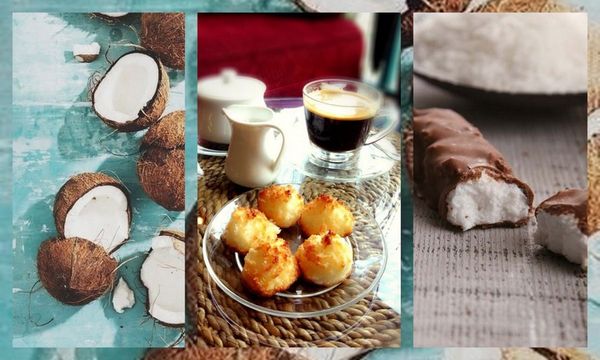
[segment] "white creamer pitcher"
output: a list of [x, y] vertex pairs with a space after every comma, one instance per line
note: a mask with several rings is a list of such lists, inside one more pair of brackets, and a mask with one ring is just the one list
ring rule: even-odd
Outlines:
[[[252, 188], [265, 186], [273, 182], [278, 175], [286, 146], [286, 142], [284, 130], [274, 122], [274, 113], [269, 108], [249, 105], [234, 105], [224, 108], [223, 112], [228, 119], [232, 129], [230, 145], [225, 163], [225, 169], [227, 177], [236, 184]], [[273, 130], [278, 131], [281, 135], [281, 146], [274, 141]]]

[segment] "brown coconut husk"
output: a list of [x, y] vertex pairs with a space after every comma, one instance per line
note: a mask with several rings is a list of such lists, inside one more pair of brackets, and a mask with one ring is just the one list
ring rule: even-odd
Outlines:
[[40, 246], [37, 257], [37, 266], [39, 279], [46, 290], [55, 298], [63, 303], [70, 305], [83, 305], [96, 299], [108, 291], [112, 286], [116, 277], [117, 261], [108, 255], [102, 247], [84, 239], [75, 237], [66, 239], [54, 238], [44, 241]]
[[201, 347], [187, 340], [185, 348], [177, 349], [157, 349], [149, 350], [145, 355], [144, 360], [160, 360], [164, 359], [183, 360], [201, 359], [204, 360], [307, 360], [304, 357], [287, 352], [281, 349], [269, 348], [268, 347], [239, 349], [231, 348], [215, 348]]
[[184, 69], [185, 65], [185, 15], [182, 13], [143, 13], [141, 19], [141, 45], [147, 49], [157, 54], [166, 66], [180, 70]]
[[[159, 120], [165, 109], [169, 96], [170, 85], [169, 78], [163, 65], [159, 58], [152, 53], [147, 51], [133, 51], [123, 55], [113, 63], [100, 79], [98, 82], [92, 81], [95, 84], [91, 94], [92, 103], [92, 107], [99, 118], [107, 125], [121, 132], [132, 132], [141, 130], [147, 128]], [[106, 76], [121, 58], [132, 53], [142, 53], [151, 57], [158, 64], [159, 74], [158, 85], [155, 93], [152, 98], [138, 114], [138, 118], [132, 121], [125, 123], [117, 123], [100, 115], [95, 106], [95, 91]]]
[[185, 207], [185, 121], [185, 111], [177, 111], [166, 115], [156, 124], [151, 127], [143, 138], [141, 148], [142, 154], [137, 163], [137, 172], [142, 188], [150, 198], [165, 208], [172, 211], [183, 211]]
[[82, 173], [72, 177], [61, 187], [56, 196], [53, 211], [56, 229], [61, 237], [64, 237], [64, 227], [67, 214], [79, 198], [94, 188], [100, 186], [108, 185], [117, 187], [124, 193], [127, 198], [128, 206], [127, 212], [129, 225], [131, 225], [131, 205], [128, 191], [122, 183], [115, 179], [103, 173]]

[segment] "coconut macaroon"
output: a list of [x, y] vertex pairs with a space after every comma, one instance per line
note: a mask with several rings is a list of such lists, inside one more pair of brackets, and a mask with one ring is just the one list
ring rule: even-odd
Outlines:
[[478, 129], [454, 111], [443, 109], [416, 110], [413, 123], [414, 130], [412, 141], [414, 158], [412, 172], [417, 194], [425, 199], [429, 206], [438, 211], [441, 217], [453, 225], [465, 231], [477, 227], [504, 226], [521, 226], [527, 223], [533, 210], [533, 193], [529, 186], [514, 176], [510, 167], [500, 152], [486, 140]]
[[72, 177], [61, 187], [56, 196], [53, 211], [56, 228], [62, 238], [76, 237], [86, 239], [100, 246], [110, 253], [128, 239], [131, 222], [131, 208], [127, 194], [127, 190], [121, 182], [107, 175], [100, 173], [82, 173]]
[[178, 231], [164, 230], [152, 239], [152, 248], [142, 265], [140, 275], [143, 284], [148, 290], [148, 296], [147, 305], [149, 314], [162, 323], [171, 326], [179, 326], [185, 324], [185, 248], [184, 235]]
[[328, 231], [332, 231], [342, 236], [347, 236], [351, 234], [354, 226], [354, 217], [351, 211], [341, 202], [335, 198], [326, 194], [322, 194], [307, 204], [302, 212], [299, 222], [300, 227], [305, 235], [311, 235], [320, 234]]
[[263, 242], [249, 250], [244, 259], [244, 264], [241, 276], [243, 284], [251, 291], [257, 295], [265, 297], [269, 297], [287, 289], [297, 280], [300, 274], [299, 268], [296, 260], [285, 240], [279, 238], [271, 242]]
[[587, 190], [577, 189], [568, 189], [559, 192], [547, 199], [536, 208], [537, 230], [534, 237], [535, 242], [553, 252], [561, 255], [571, 262], [582, 265], [583, 269], [587, 267], [588, 247], [588, 237], [593, 234], [587, 222], [587, 206], [588, 194]]
[[245, 254], [252, 248], [262, 243], [275, 241], [280, 232], [280, 228], [268, 220], [264, 213], [257, 209], [242, 207], [237, 207], [234, 211], [222, 235], [223, 240], [227, 246], [240, 253]]
[[140, 35], [141, 45], [147, 49], [157, 54], [166, 66], [176, 69], [184, 69], [185, 63], [185, 17], [183, 13], [144, 13], [141, 17], [141, 33]]
[[104, 248], [90, 241], [77, 237], [65, 238], [55, 238], [44, 241], [40, 246], [37, 257], [37, 267], [39, 279], [46, 290], [55, 298], [63, 303], [70, 305], [81, 305], [89, 303], [104, 294], [114, 284], [117, 266], [117, 261], [110, 256]]
[[168, 210], [175, 211], [183, 211], [185, 207], [185, 111], [175, 111], [166, 115], [158, 122], [152, 125], [144, 136], [140, 149], [142, 153], [137, 163], [137, 174], [142, 188], [150, 198]]
[[292, 185], [273, 185], [260, 191], [258, 195], [258, 209], [262, 212], [278, 226], [282, 228], [286, 228], [290, 227], [296, 223], [300, 217], [304, 206], [304, 199]]
[[93, 109], [99, 118], [109, 126], [119, 131], [128, 132], [141, 130], [158, 121], [164, 110], [168, 100], [169, 92], [169, 78], [159, 58], [149, 52], [135, 51], [123, 55], [112, 64], [97, 84], [92, 93], [92, 103]]
[[353, 251], [350, 243], [340, 236], [330, 231], [322, 235], [313, 235], [303, 242], [297, 250], [295, 255], [302, 273], [302, 277], [308, 281], [321, 286], [331, 286], [340, 283], [351, 274], [353, 263]]

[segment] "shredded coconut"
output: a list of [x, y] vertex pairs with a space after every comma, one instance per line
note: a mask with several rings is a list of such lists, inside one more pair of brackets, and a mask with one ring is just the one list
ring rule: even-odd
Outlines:
[[507, 13], [503, 14], [485, 13], [419, 13], [415, 15], [414, 36], [414, 64], [415, 72], [447, 82], [495, 91], [515, 93], [549, 94], [582, 93], [586, 91], [587, 83], [587, 15], [583, 13]]

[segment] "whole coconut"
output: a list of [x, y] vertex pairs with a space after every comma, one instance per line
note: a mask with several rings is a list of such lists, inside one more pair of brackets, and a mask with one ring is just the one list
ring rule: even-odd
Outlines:
[[183, 13], [143, 13], [141, 19], [141, 45], [147, 49], [157, 54], [165, 65], [172, 68], [182, 70], [185, 65], [185, 18]]
[[71, 305], [81, 305], [91, 302], [105, 293], [112, 285], [115, 279], [117, 265], [117, 261], [108, 255], [102, 247], [84, 239], [74, 237], [65, 239], [57, 238], [52, 238], [43, 242], [40, 246], [37, 258], [38, 275], [42, 284], [52, 296], [63, 303]]
[[137, 163], [137, 172], [142, 188], [150, 198], [165, 208], [172, 211], [184, 211], [185, 205], [185, 111], [176, 111], [166, 115], [157, 123], [151, 126], [143, 138], [140, 150], [142, 154]]

